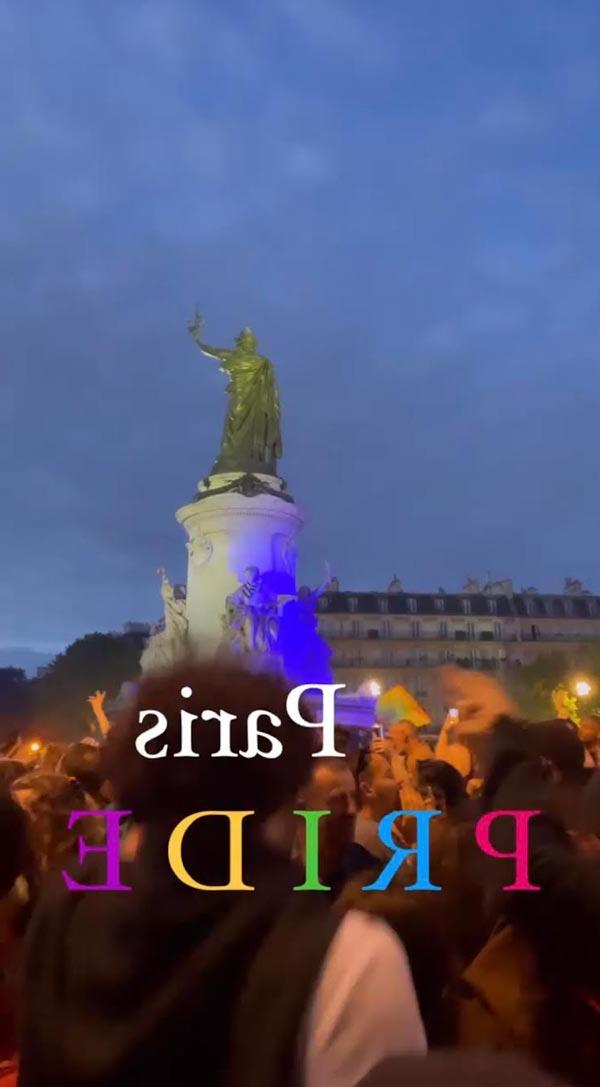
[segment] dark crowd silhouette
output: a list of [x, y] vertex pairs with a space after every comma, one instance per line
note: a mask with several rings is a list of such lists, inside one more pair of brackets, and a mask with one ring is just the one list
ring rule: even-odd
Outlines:
[[[219, 1087], [444, 1087], [543, 1085], [594, 1087], [600, 1074], [600, 786], [598, 722], [590, 718], [581, 729], [567, 720], [524, 721], [494, 678], [450, 668], [441, 677], [448, 705], [458, 708], [431, 741], [408, 722], [397, 722], [384, 737], [338, 728], [337, 745], [344, 757], [313, 758], [318, 729], [298, 727], [286, 714], [286, 689], [280, 680], [221, 666], [195, 666], [142, 681], [132, 707], [115, 715], [105, 739], [72, 744], [20, 741], [0, 757], [1, 896], [0, 1087], [117, 1087], [201, 1084]], [[254, 891], [201, 891], [177, 878], [169, 862], [169, 838], [182, 818], [199, 811], [253, 811], [243, 825], [243, 879]], [[244, 746], [248, 712], [263, 708], [279, 718], [280, 758], [211, 758], [219, 744], [215, 729], [203, 722], [193, 734], [197, 758], [141, 758], [135, 748], [139, 711], [152, 705], [166, 714], [169, 751], [177, 751], [182, 686], [191, 686], [190, 713], [217, 706], [232, 715], [232, 748]], [[392, 856], [378, 834], [378, 823], [393, 811], [438, 810], [430, 828], [430, 874], [437, 891], [407, 891], [415, 879], [415, 853], [410, 853], [385, 891], [366, 891]], [[181, 845], [184, 869], [205, 886], [226, 887], [231, 876], [228, 820], [204, 818], [191, 824]], [[496, 858], [477, 848], [475, 826], [485, 812], [536, 810], [529, 824], [529, 877], [539, 892], [505, 891], [514, 874], [514, 819], [497, 819], [492, 832]], [[63, 873], [92, 888], [106, 883], [105, 818], [92, 814], [69, 825], [72, 812], [131, 812], [120, 820], [120, 880], [130, 891], [69, 891]], [[319, 877], [330, 890], [299, 892], [307, 871], [307, 823], [294, 812], [329, 811], [319, 824]], [[393, 833], [407, 852], [415, 846], [416, 819], [399, 815]], [[97, 849], [82, 857], [80, 840]]]

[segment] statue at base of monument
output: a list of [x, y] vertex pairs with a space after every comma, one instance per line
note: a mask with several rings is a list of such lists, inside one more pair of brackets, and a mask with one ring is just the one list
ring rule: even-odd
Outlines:
[[277, 644], [277, 651], [281, 657], [283, 670], [289, 681], [296, 685], [309, 683], [326, 684], [334, 681], [330, 662], [332, 653], [330, 647], [318, 631], [318, 622], [316, 612], [320, 596], [326, 591], [332, 580], [328, 565], [326, 579], [318, 589], [312, 590], [307, 586], [302, 586], [298, 591], [297, 597], [287, 602], [282, 609], [279, 625]]
[[220, 451], [212, 469], [212, 473], [243, 472], [277, 476], [277, 461], [282, 455], [282, 445], [280, 421], [280, 398], [272, 364], [268, 358], [257, 353], [257, 339], [250, 328], [244, 328], [235, 340], [236, 346], [232, 349], [211, 346], [202, 341], [203, 320], [197, 312], [188, 327], [196, 344], [205, 355], [220, 362], [220, 369], [230, 377], [227, 389], [229, 402]]
[[277, 597], [267, 585], [266, 580], [257, 567], [248, 567], [244, 573], [245, 579], [235, 591], [227, 596], [225, 613], [223, 617], [224, 643], [229, 650], [235, 653], [261, 655], [274, 652], [277, 639], [278, 620], [277, 611]]
[[188, 649], [188, 625], [185, 600], [177, 597], [173, 586], [170, 582], [163, 567], [157, 571], [161, 579], [161, 592], [164, 608], [164, 621], [161, 628], [152, 634], [142, 654], [140, 663], [143, 673], [154, 672], [168, 669], [186, 657]]

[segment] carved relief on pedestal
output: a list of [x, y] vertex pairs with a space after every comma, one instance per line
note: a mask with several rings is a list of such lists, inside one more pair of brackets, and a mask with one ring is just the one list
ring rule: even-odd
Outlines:
[[294, 577], [295, 576], [297, 557], [297, 548], [294, 539], [278, 532], [273, 538], [273, 546], [274, 568], [286, 573]]
[[186, 546], [190, 561], [195, 567], [200, 567], [207, 563], [211, 558], [213, 551], [213, 544], [207, 535], [201, 535], [187, 541]]

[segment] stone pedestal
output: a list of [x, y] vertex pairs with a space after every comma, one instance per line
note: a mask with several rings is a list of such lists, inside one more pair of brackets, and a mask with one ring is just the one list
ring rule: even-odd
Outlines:
[[296, 537], [304, 522], [303, 513], [286, 494], [282, 480], [273, 476], [245, 476], [241, 473], [213, 475], [200, 483], [197, 498], [177, 511], [176, 517], [188, 534], [188, 567], [186, 608], [190, 649], [200, 657], [213, 656], [222, 643], [225, 599], [245, 581], [245, 570], [256, 566], [276, 595], [283, 597], [294, 595], [296, 588]]

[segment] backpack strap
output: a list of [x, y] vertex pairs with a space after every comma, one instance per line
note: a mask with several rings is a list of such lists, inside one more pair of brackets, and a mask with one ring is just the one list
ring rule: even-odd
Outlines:
[[321, 894], [299, 893], [289, 900], [257, 954], [248, 972], [245, 985], [236, 1004], [231, 1033], [231, 1055], [225, 1081], [226, 1087], [298, 1087], [302, 1080], [302, 1064], [299, 1043], [303, 1021], [326, 955], [341, 919], [326, 906]]

